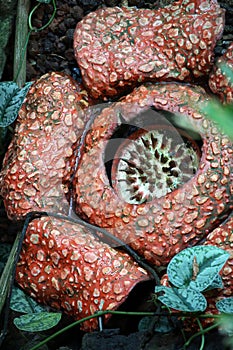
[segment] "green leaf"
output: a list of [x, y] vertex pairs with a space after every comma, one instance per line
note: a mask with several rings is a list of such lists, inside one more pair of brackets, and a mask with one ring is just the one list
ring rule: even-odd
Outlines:
[[51, 328], [57, 325], [61, 318], [61, 313], [43, 312], [39, 313], [34, 313], [26, 314], [14, 319], [14, 323], [17, 328], [24, 331], [33, 332], [37, 332], [46, 330]]
[[0, 127], [6, 127], [13, 123], [17, 117], [18, 113], [19, 110], [30, 87], [32, 83], [30, 82], [25, 84], [24, 88], [20, 89], [16, 83], [12, 82], [0, 82]]
[[[203, 246], [197, 246], [190, 248], [185, 249], [179, 253], [175, 256], [173, 258], [168, 265], [167, 272], [169, 280], [174, 286], [182, 288], [189, 287], [198, 291], [202, 291], [208, 288], [214, 281], [230, 255], [228, 252], [220, 248], [210, 245], [206, 246], [202, 245]], [[197, 270], [195, 273], [195, 264], [197, 266]]]
[[219, 311], [223, 313], [229, 314], [233, 314], [233, 297], [227, 297], [229, 298], [225, 298], [220, 300], [216, 303], [216, 307], [218, 310]]
[[147, 331], [151, 328], [151, 324], [155, 323], [154, 322], [154, 316], [146, 316], [142, 318], [139, 322], [138, 326], [138, 330], [141, 332]]
[[177, 325], [177, 318], [173, 316], [169, 317], [165, 316], [161, 316], [160, 318], [159, 316], [158, 322], [155, 324], [154, 329], [155, 332], [163, 333], [167, 333], [173, 330], [174, 330]]
[[205, 113], [209, 119], [210, 119], [217, 123], [224, 133], [230, 137], [232, 140], [233, 138], [233, 117], [232, 119], [233, 111], [233, 105], [224, 105], [224, 106], [218, 102], [214, 100], [215, 101], [210, 101], [207, 105], [203, 106], [200, 106], [201, 111]]
[[173, 287], [171, 288], [163, 286], [158, 286], [154, 288], [156, 293], [161, 292], [165, 293], [157, 298], [161, 301], [161, 302], [167, 306], [174, 309], [185, 312], [201, 312], [205, 310], [207, 306], [207, 302], [205, 297], [199, 292], [190, 288], [177, 288]]
[[142, 332], [150, 331], [152, 327], [155, 332], [164, 333], [166, 333], [172, 331], [177, 325], [178, 321], [176, 317], [172, 316], [168, 315], [170, 316], [146, 316], [141, 319], [138, 326], [138, 330]]
[[47, 309], [45, 307], [40, 305], [34, 300], [23, 292], [22, 290], [17, 287], [13, 286], [10, 304], [10, 308], [15, 311], [17, 312], [26, 313], [34, 313], [43, 312]]
[[223, 288], [224, 286], [221, 276], [218, 274], [213, 281], [205, 291], [207, 291], [218, 288]]

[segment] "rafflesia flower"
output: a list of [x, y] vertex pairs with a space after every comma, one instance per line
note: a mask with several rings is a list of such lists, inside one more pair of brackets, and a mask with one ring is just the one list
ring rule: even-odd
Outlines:
[[[210, 98], [201, 87], [181, 84], [208, 75], [213, 61], [213, 49], [223, 30], [224, 13], [215, 0], [205, 1], [180, 1], [156, 11], [132, 8], [105, 8], [89, 14], [77, 25], [74, 38], [75, 54], [89, 95], [101, 99], [118, 96], [146, 81], [178, 80], [179, 83], [144, 84], [117, 102], [100, 108], [87, 109], [91, 102], [85, 90], [68, 76], [58, 73], [47, 74], [33, 84], [19, 113], [14, 136], [6, 155], [0, 175], [0, 192], [10, 218], [22, 219], [29, 211], [46, 211], [69, 215], [71, 209], [88, 222], [104, 228], [130, 246], [152, 265], [166, 265], [175, 254], [186, 247], [197, 244], [205, 237], [217, 244], [226, 236], [216, 228], [229, 214], [232, 209], [232, 142], [215, 127], [199, 110], [199, 105]], [[83, 225], [71, 223], [68, 219], [42, 216], [29, 223], [16, 276], [18, 283], [37, 300], [56, 308], [63, 310], [76, 318], [87, 316], [101, 309], [117, 309], [137, 283], [148, 279], [148, 274], [135, 263], [130, 256], [104, 243]], [[110, 157], [107, 153], [122, 126], [131, 125], [134, 129], [129, 138]], [[159, 113], [151, 114], [149, 124], [142, 118], [155, 109], [163, 113], [164, 119], [157, 119]], [[85, 330], [95, 329], [98, 325], [95, 319], [84, 325]], [[228, 225], [227, 236], [232, 226]]]
[[139, 84], [148, 81], [189, 81], [208, 75], [213, 61], [213, 49], [223, 30], [224, 24], [224, 11], [215, 0], [205, 1], [188, 1], [180, 0], [166, 7], [155, 10], [131, 8], [126, 7], [102, 8], [89, 14], [77, 24], [74, 35], [74, 48], [76, 59], [81, 70], [83, 81], [90, 94], [96, 98], [114, 97], [125, 92]]
[[3, 198], [8, 217], [12, 219], [20, 219], [32, 210], [45, 211], [54, 211], [68, 215], [69, 207], [66, 195], [68, 191], [70, 176], [75, 160], [73, 156], [78, 146], [83, 129], [88, 117], [83, 111], [89, 104], [87, 93], [70, 77], [61, 73], [50, 73], [43, 76], [32, 85], [20, 110], [18, 116], [13, 139], [5, 156], [0, 175], [0, 194]]
[[[127, 243], [148, 261], [156, 265], [166, 265], [175, 254], [186, 247], [197, 243], [204, 236], [211, 232], [230, 211], [233, 203], [232, 192], [232, 175], [233, 171], [232, 152], [232, 143], [225, 135], [221, 134], [217, 127], [199, 111], [198, 105], [208, 100], [208, 96], [202, 88], [172, 83], [142, 86], [136, 89], [124, 98], [105, 109], [96, 117], [87, 134], [84, 141], [85, 146], [74, 179], [76, 212], [92, 224], [103, 227]], [[200, 138], [201, 156], [195, 154], [190, 147], [183, 148], [184, 141], [181, 141], [181, 147], [177, 142], [177, 137], [168, 132], [169, 128], [157, 123], [156, 114], [150, 118], [150, 124], [156, 124], [154, 134], [149, 131], [142, 135], [138, 142], [132, 141], [131, 145], [120, 151], [122, 161], [117, 161], [118, 167], [111, 178], [107, 173], [105, 161], [108, 144], [114, 145], [114, 133], [121, 125], [134, 123], [134, 118], [138, 117], [142, 123], [142, 113], [146, 115], [151, 106], [156, 109], [180, 114], [178, 122], [186, 122], [189, 129], [193, 129], [197, 133], [196, 138]], [[152, 197], [147, 197], [148, 190], [144, 183], [151, 184], [150, 191]], [[187, 166], [187, 177], [179, 176]], [[172, 122], [174, 115], [166, 118]]]
[[[16, 280], [23, 289], [40, 302], [54, 308], [65, 312], [77, 319], [89, 316], [100, 310], [115, 310], [125, 301], [131, 291], [138, 283], [149, 279], [147, 272], [143, 269], [127, 254], [112, 248], [107, 244], [102, 242], [85, 227], [80, 224], [72, 223], [67, 220], [51, 217], [41, 217], [30, 222], [28, 227], [16, 273]], [[88, 331], [98, 328], [98, 319], [92, 319], [82, 324], [82, 329]]]

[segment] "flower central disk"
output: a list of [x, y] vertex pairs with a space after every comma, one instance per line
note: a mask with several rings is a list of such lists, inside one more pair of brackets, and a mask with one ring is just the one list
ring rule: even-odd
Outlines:
[[164, 126], [157, 126], [157, 129], [151, 130], [147, 130], [141, 129], [133, 134], [121, 145], [116, 153], [112, 168], [112, 184], [115, 190], [126, 202], [133, 204], [143, 203], [163, 196], [179, 187], [186, 182], [191, 179], [198, 169], [199, 161], [199, 156], [198, 147], [194, 142], [190, 140], [189, 136], [182, 131], [178, 132], [174, 127]]

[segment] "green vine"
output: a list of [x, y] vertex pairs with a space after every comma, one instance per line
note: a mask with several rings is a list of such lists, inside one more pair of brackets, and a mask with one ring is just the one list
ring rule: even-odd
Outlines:
[[[82, 323], [94, 318], [99, 318], [105, 315], [109, 314], [114, 315], [137, 316], [161, 316], [161, 313], [158, 314], [154, 312], [131, 312], [119, 311], [115, 311], [103, 310], [105, 311], [100, 311], [94, 314], [81, 319], [74, 322], [54, 333], [28, 350], [36, 350], [47, 343], [65, 332], [78, 325], [82, 324]], [[200, 330], [191, 336], [185, 343], [183, 347], [184, 349], [191, 344], [191, 343], [196, 337], [201, 336], [201, 346], [199, 350], [204, 350], [204, 335], [210, 331], [217, 327], [221, 324], [221, 321], [216, 322], [207, 328], [203, 329], [199, 318], [197, 318], [198, 325], [200, 326]], [[221, 315], [204, 314], [199, 316], [201, 319], [203, 315], [205, 318], [214, 318], [218, 319], [221, 318]], [[187, 318], [194, 317], [193, 315], [183, 315], [183, 318]]]
[[205, 343], [205, 339], [204, 335], [214, 329], [220, 326], [221, 326], [221, 315], [211, 315], [205, 314], [207, 315], [200, 315], [200, 319], [203, 316], [210, 318], [213, 318], [220, 319], [220, 320], [209, 326], [204, 329], [203, 328], [199, 318], [196, 319], [198, 324], [201, 330], [195, 333], [186, 341], [184, 345], [184, 349], [185, 349], [190, 345], [193, 340], [199, 336], [201, 336], [201, 344], [199, 349], [197, 350], [203, 350], [204, 348]]
[[28, 18], [28, 21], [30, 32], [34, 31], [35, 32], [39, 32], [43, 30], [49, 26], [52, 22], [56, 14], [56, 11], [57, 9], [55, 0], [52, 0], [53, 10], [52, 16], [51, 17], [47, 23], [43, 26], [39, 28], [33, 27], [32, 22], [32, 17], [35, 11], [39, 8], [41, 4], [46, 2], [47, 4], [47, 1], [40, 1], [31, 11]]

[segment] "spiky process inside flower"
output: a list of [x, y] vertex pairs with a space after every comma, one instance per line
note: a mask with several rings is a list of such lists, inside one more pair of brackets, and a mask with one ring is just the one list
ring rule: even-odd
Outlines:
[[190, 179], [197, 172], [199, 161], [198, 147], [188, 139], [188, 135], [183, 134], [179, 134], [175, 128], [166, 126], [163, 128], [137, 132], [120, 147], [113, 162], [112, 179], [113, 186], [120, 196], [128, 203], [137, 204], [153, 200], [155, 198], [159, 198], [179, 187]]

